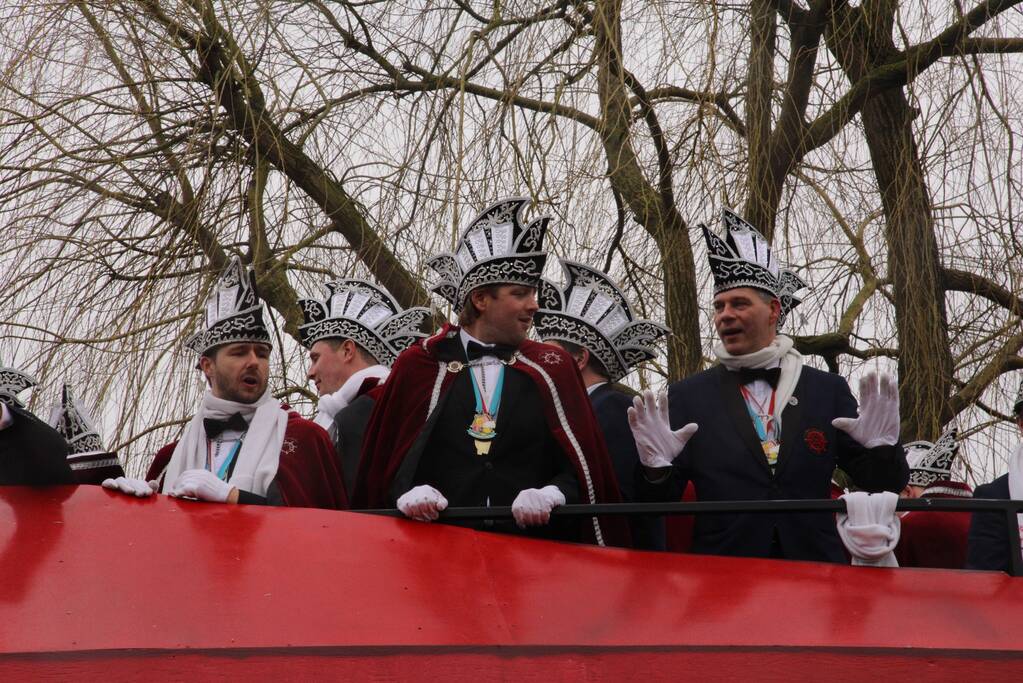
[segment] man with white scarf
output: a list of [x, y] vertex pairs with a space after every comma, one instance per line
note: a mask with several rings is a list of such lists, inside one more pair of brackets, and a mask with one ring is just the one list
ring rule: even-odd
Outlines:
[[146, 496], [161, 490], [175, 497], [214, 502], [346, 509], [347, 500], [329, 437], [323, 429], [282, 405], [268, 390], [269, 360], [272, 349], [269, 332], [263, 322], [263, 307], [257, 293], [254, 273], [234, 257], [218, 282], [207, 304], [204, 329], [186, 341], [186, 346], [199, 355], [199, 366], [209, 386], [196, 413], [187, 425], [180, 440], [159, 450], [144, 480], [122, 477], [104, 480], [102, 486], [131, 495]]
[[420, 329], [430, 316], [430, 310], [424, 307], [415, 307], [404, 310], [384, 288], [364, 280], [350, 278], [325, 283], [323, 299], [303, 299], [299, 302], [303, 310], [304, 323], [299, 329], [301, 342], [309, 351], [311, 362], [307, 376], [315, 384], [319, 397], [315, 422], [326, 429], [333, 439], [346, 489], [351, 494], [361, 456], [364, 432], [377, 398], [397, 356], [416, 340], [426, 336]]
[[[644, 392], [629, 413], [644, 473], [636, 485], [644, 500], [679, 500], [687, 482], [692, 481], [699, 501], [813, 499], [829, 499], [831, 477], [836, 465], [850, 475], [859, 488], [869, 491], [901, 491], [909, 474], [899, 439], [898, 393], [891, 377], [870, 373], [860, 383], [860, 410], [842, 377], [805, 366], [790, 337], [776, 333], [790, 310], [799, 303], [796, 293], [807, 285], [792, 272], [780, 269], [766, 240], [754, 228], [726, 208], [722, 214], [728, 237], [723, 240], [703, 225], [714, 282], [714, 326], [721, 342], [713, 349], [720, 364], [669, 386], [667, 396]], [[703, 514], [696, 519], [693, 553], [846, 562], [832, 513], [780, 514]]]
[[[1011, 571], [1009, 533], [1019, 533], [1023, 540], [1023, 514], [1017, 514], [1018, 531], [1008, 529], [1005, 517], [1001, 512], [977, 512], [972, 515], [968, 537], [966, 569]], [[989, 483], [977, 487], [972, 497], [980, 499], [1023, 500], [1023, 442], [1020, 442], [1010, 456], [1008, 464], [1008, 472]], [[1022, 380], [1013, 407], [1013, 416], [1016, 425], [1023, 435], [1023, 382]]]

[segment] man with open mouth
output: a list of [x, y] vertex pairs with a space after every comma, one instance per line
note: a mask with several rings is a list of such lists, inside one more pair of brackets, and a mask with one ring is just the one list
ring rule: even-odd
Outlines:
[[[714, 281], [713, 321], [720, 343], [713, 350], [720, 364], [668, 386], [667, 396], [644, 392], [629, 412], [644, 475], [637, 478], [638, 497], [648, 500], [678, 500], [689, 480], [693, 483], [698, 501], [829, 499], [832, 475], [837, 464], [862, 490], [900, 492], [908, 481], [908, 467], [899, 440], [898, 393], [893, 378], [868, 374], [860, 383], [859, 416], [856, 403], [843, 377], [805, 366], [790, 337], [777, 333], [789, 312], [800, 302], [796, 294], [807, 285], [792, 272], [780, 268], [766, 239], [752, 226], [727, 209], [722, 213], [727, 235], [724, 240], [702, 225]], [[695, 525], [693, 553], [847, 562], [832, 513], [699, 515]]]
[[175, 497], [213, 502], [346, 509], [347, 500], [332, 444], [326, 430], [294, 412], [272, 395], [268, 388], [271, 337], [263, 321], [263, 306], [257, 293], [254, 273], [234, 257], [220, 278], [207, 303], [204, 328], [186, 342], [187, 348], [199, 355], [199, 366], [208, 384], [197, 413], [190, 419], [179, 441], [166, 445], [157, 453], [144, 481], [123, 476], [104, 480], [103, 487], [142, 497], [161, 491]]

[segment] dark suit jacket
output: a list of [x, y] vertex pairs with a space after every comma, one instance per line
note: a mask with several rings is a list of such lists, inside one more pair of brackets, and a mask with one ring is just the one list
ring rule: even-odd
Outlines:
[[[670, 417], [673, 430], [695, 421], [700, 427], [674, 463], [670, 477], [656, 485], [640, 476], [640, 496], [646, 500], [679, 500], [688, 480], [692, 480], [699, 501], [813, 499], [830, 499], [832, 473], [837, 465], [850, 475], [859, 487], [868, 491], [901, 491], [908, 480], [908, 469], [901, 445], [866, 449], [830, 423], [835, 417], [856, 417], [857, 405], [843, 377], [804, 366], [792, 400], [783, 410], [781, 444], [776, 471], [772, 474], [739, 389], [738, 374], [719, 365], [669, 386]], [[739, 556], [767, 557], [779, 555], [792, 559], [847, 562], [832, 513], [780, 514], [701, 514], [696, 521], [693, 552]]]
[[364, 392], [344, 408], [338, 412], [334, 419], [336, 434], [335, 448], [339, 457], [345, 487], [350, 498], [352, 496], [356, 475], [361, 457], [364, 433], [375, 404], [373, 396]]
[[[1000, 512], [974, 512], [972, 516], [968, 535], [966, 569], [972, 569], [1010, 571], [1009, 530], [1005, 516]], [[1010, 500], [1008, 473], [987, 484], [981, 485], [974, 490], [974, 498]]]
[[[636, 502], [635, 480], [639, 458], [627, 416], [627, 410], [632, 404], [632, 397], [607, 383], [595, 388], [590, 396], [596, 418], [604, 437], [624, 502]], [[666, 549], [664, 519], [659, 517], [629, 517], [634, 548], [662, 551]]]
[[14, 422], [8, 427], [0, 431], [0, 485], [52, 485], [77, 483], [67, 462], [67, 448], [65, 440], [59, 433], [26, 410], [16, 406], [8, 405]]

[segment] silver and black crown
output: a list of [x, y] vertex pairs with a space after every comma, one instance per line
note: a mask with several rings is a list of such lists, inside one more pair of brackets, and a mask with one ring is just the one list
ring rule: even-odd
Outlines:
[[6, 367], [0, 364], [0, 402], [21, 407], [25, 406], [18, 398], [18, 394], [31, 387], [37, 385], [37, 381], [32, 377], [17, 369], [10, 367]]
[[655, 357], [657, 353], [653, 346], [660, 337], [670, 333], [668, 328], [649, 320], [637, 319], [629, 302], [620, 290], [604, 273], [579, 263], [563, 260], [561, 264], [566, 276], [566, 284], [564, 290], [545, 280], [541, 284], [538, 299], [540, 308], [534, 316], [534, 325], [540, 339], [565, 341], [585, 347], [607, 369], [610, 381], [617, 382], [637, 364]]
[[299, 301], [303, 311], [304, 323], [299, 329], [302, 344], [308, 348], [318, 341], [325, 339], [351, 339], [374, 357], [378, 363], [389, 367], [402, 351], [418, 339], [427, 336], [419, 330], [430, 315], [429, 308], [415, 307], [403, 310], [385, 289], [367, 281], [356, 279], [344, 279], [324, 284], [324, 299], [303, 299]]
[[934, 443], [926, 441], [915, 441], [903, 445], [910, 468], [909, 484], [914, 486], [927, 487], [939, 480], [949, 479], [954, 460], [958, 452], [959, 446], [957, 439], [957, 428], [953, 427], [947, 431]]
[[204, 321], [204, 328], [185, 342], [185, 346], [198, 354], [203, 354], [220, 345], [242, 342], [272, 345], [269, 331], [263, 321], [263, 306], [257, 293], [255, 273], [242, 264], [240, 257], [234, 256], [219, 279], [207, 302]]
[[445, 252], [434, 256], [426, 264], [440, 276], [432, 290], [451, 303], [457, 314], [463, 307], [470, 292], [478, 287], [496, 284], [519, 284], [534, 287], [539, 286], [547, 255], [543, 248], [543, 241], [550, 218], [545, 216], [525, 224], [521, 214], [530, 201], [526, 198], [512, 198], [499, 201], [485, 209], [468, 225], [459, 238], [455, 253]]
[[77, 402], [72, 395], [70, 388], [65, 384], [63, 388], [61, 403], [54, 408], [49, 421], [50, 425], [63, 436], [68, 445], [68, 453], [69, 457], [78, 455], [106, 453], [100, 436], [86, 412]]
[[807, 283], [792, 271], [781, 268], [772, 253], [770, 245], [760, 232], [726, 207], [722, 212], [722, 221], [726, 230], [725, 240], [719, 237], [705, 225], [700, 225], [707, 244], [709, 261], [715, 285], [713, 294], [740, 287], [751, 287], [766, 291], [779, 299], [782, 308], [776, 327], [781, 327], [789, 312], [800, 303], [799, 291], [808, 287]]

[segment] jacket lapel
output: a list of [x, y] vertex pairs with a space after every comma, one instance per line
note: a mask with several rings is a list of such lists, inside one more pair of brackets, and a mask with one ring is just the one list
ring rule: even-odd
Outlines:
[[791, 398], [781, 413], [782, 428], [779, 454], [776, 472], [779, 476], [791, 457], [791, 452], [796, 448], [802, 423], [801, 417], [804, 381], [801, 375]]
[[718, 373], [720, 382], [719, 386], [722, 400], [728, 414], [742, 441], [746, 446], [750, 454], [769, 477], [770, 469], [760, 441], [755, 430], [745, 402], [742, 397], [737, 373], [731, 371], [719, 364]]

